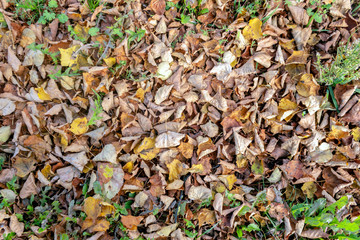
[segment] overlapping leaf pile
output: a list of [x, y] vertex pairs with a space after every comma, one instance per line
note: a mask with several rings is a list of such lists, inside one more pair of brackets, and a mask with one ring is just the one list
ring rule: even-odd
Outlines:
[[245, 1], [167, 1], [163, 0], [139, 1], [94, 0], [38, 1], [38, 6], [43, 6], [44, 13], [35, 12], [28, 0], [3, 1], [0, 22], [1, 63], [0, 68], [0, 144], [1, 230], [4, 237], [22, 239], [189, 239], [251, 239], [326, 238], [330, 237], [355, 239], [359, 232], [360, 130], [360, 115], [359, 80], [332, 86], [319, 85], [317, 80], [321, 74], [316, 66], [318, 59], [324, 67], [331, 67], [339, 45], [356, 44], [359, 34], [359, 6], [349, 0], [319, 1], [256, 1], [250, 4]]

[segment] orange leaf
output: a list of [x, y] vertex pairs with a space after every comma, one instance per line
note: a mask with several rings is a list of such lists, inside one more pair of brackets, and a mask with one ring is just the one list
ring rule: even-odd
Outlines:
[[145, 217], [141, 216], [136, 217], [134, 216], [129, 215], [127, 216], [122, 216], [121, 221], [125, 227], [129, 229], [130, 230], [136, 230], [137, 228], [137, 227], [143, 219]]

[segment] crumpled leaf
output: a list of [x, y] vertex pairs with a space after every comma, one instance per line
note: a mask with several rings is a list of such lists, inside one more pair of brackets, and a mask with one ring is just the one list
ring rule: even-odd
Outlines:
[[199, 225], [200, 227], [207, 224], [213, 225], [214, 224], [216, 220], [215, 216], [215, 212], [211, 210], [204, 208], [202, 208], [197, 215], [197, 218], [199, 222]]
[[235, 146], [236, 150], [236, 154], [244, 154], [247, 148], [250, 144], [252, 141], [252, 140], [242, 137], [241, 135], [236, 132], [234, 132]]
[[159, 15], [163, 15], [165, 13], [166, 7], [165, 9], [166, 5], [165, 0], [151, 0], [149, 5], [152, 10], [157, 14]]
[[70, 131], [74, 133], [76, 135], [81, 135], [87, 132], [89, 127], [88, 124], [87, 118], [85, 117], [81, 118], [76, 118], [71, 124]]
[[257, 40], [261, 38], [262, 36], [262, 32], [261, 28], [262, 26], [262, 22], [261, 20], [257, 18], [254, 18], [249, 21], [249, 25], [246, 26], [243, 30], [243, 35], [245, 39], [249, 41], [252, 39]]
[[10, 218], [10, 228], [13, 233], [14, 231], [19, 238], [22, 234], [23, 234], [25, 226], [26, 225], [22, 222], [19, 222], [19, 221], [16, 215], [14, 213]]
[[165, 80], [169, 78], [172, 74], [172, 71], [170, 70], [170, 66], [169, 62], [163, 61], [165, 62], [161, 62], [158, 66], [157, 73], [157, 75], [160, 79]]
[[166, 131], [168, 132], [163, 133], [156, 137], [155, 147], [158, 148], [166, 148], [175, 147], [179, 145], [180, 145], [180, 140], [184, 138], [185, 136], [185, 134], [178, 133], [174, 132]]

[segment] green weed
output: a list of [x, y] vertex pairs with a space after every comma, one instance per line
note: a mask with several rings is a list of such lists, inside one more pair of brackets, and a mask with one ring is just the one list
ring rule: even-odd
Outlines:
[[348, 197], [344, 196], [338, 200], [334, 203], [326, 207], [326, 199], [322, 198], [318, 199], [312, 203], [303, 203], [297, 204], [291, 207], [291, 212], [296, 220], [301, 217], [304, 217], [306, 225], [310, 227], [321, 228], [324, 230], [328, 229], [327, 231], [328, 233], [329, 229], [333, 231], [333, 237], [339, 239], [343, 236], [345, 236], [348, 238], [353, 236], [359, 233], [360, 229], [360, 216], [353, 222], [346, 218], [344, 219], [339, 218], [337, 212], [348, 204]]
[[307, 13], [310, 17], [309, 21], [306, 27], [309, 27], [312, 23], [314, 21], [318, 23], [322, 23], [324, 17], [325, 17], [329, 10], [331, 6], [331, 4], [323, 4], [321, 0], [312, 0], [308, 3], [310, 3], [311, 7], [307, 8], [306, 11]]
[[15, 0], [15, 16], [18, 17], [29, 24], [36, 22], [42, 24], [46, 24], [52, 21], [57, 17], [60, 23], [67, 23], [68, 19], [67, 15], [63, 13], [56, 13], [55, 10], [58, 6], [57, 0], [50, 0], [46, 6], [46, 0]]

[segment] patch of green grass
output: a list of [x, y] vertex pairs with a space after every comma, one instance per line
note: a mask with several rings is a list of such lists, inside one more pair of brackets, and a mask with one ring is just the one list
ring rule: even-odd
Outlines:
[[67, 15], [63, 13], [56, 13], [56, 8], [58, 8], [58, 4], [56, 0], [51, 0], [46, 4], [46, 0], [14, 0], [13, 2], [15, 5], [15, 16], [20, 18], [21, 20], [25, 21], [29, 24], [36, 22], [42, 24], [46, 24], [52, 21], [56, 18], [58, 19], [60, 23], [64, 23], [68, 21]]
[[87, 0], [87, 4], [89, 8], [90, 11], [93, 12], [94, 12], [96, 8], [100, 5], [100, 0]]
[[359, 59], [360, 51], [360, 41], [356, 41], [350, 47], [349, 44], [340, 46], [338, 47], [336, 56], [330, 67], [325, 67], [321, 62], [319, 55], [315, 64], [319, 72], [319, 76], [318, 81], [319, 83], [327, 86], [328, 90], [328, 94], [331, 98], [338, 112], [338, 104], [336, 100], [334, 95], [333, 88], [338, 84], [346, 84], [351, 82], [360, 78], [360, 57]]

